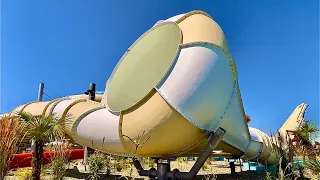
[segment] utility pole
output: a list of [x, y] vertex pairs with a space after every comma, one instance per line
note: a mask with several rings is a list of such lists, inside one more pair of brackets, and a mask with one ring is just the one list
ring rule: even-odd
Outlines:
[[[94, 101], [95, 101], [96, 85], [97, 84], [91, 83], [90, 82], [89, 88], [90, 89], [85, 92], [86, 95], [89, 95], [88, 99]], [[89, 149], [86, 145], [84, 148], [84, 158], [83, 163], [86, 171], [86, 166], [88, 163]]]

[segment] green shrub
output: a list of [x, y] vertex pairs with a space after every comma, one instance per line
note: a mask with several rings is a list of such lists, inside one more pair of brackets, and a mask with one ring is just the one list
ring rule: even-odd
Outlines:
[[203, 170], [205, 170], [209, 168], [209, 166], [207, 162], [205, 162], [202, 167]]
[[154, 160], [152, 158], [148, 157], [149, 158], [144, 158], [143, 161], [145, 166], [149, 168], [154, 168], [155, 166]]
[[32, 178], [32, 170], [30, 169], [22, 169], [18, 171], [13, 175], [17, 176], [17, 179], [20, 180], [31, 180]]
[[177, 158], [177, 160], [178, 163], [183, 163], [184, 161], [185, 160], [181, 157]]
[[108, 176], [110, 172], [109, 163], [110, 163], [109, 158], [102, 153], [98, 152], [97, 152], [93, 154], [88, 158], [89, 168], [89, 169], [91, 173], [90, 177], [92, 180], [96, 180], [100, 177], [99, 174], [102, 169], [107, 168], [107, 174]]
[[114, 166], [115, 168], [118, 172], [123, 171], [121, 170], [125, 168], [125, 165], [124, 160], [120, 159], [117, 159], [115, 162]]
[[140, 161], [142, 163], [143, 167], [148, 169], [156, 167], [153, 165], [155, 165], [154, 160], [152, 158], [148, 157], [144, 158], [141, 158]]
[[307, 167], [309, 168], [314, 175], [316, 175], [320, 176], [320, 162], [319, 158], [313, 158], [315, 159], [310, 159], [308, 163], [307, 162]]
[[70, 155], [70, 151], [67, 151], [67, 147], [66, 145], [61, 143], [56, 143], [58, 144], [54, 145], [52, 149], [55, 153], [50, 157], [51, 159], [51, 163], [49, 164], [49, 168], [53, 177], [54, 180], [62, 180], [66, 174], [68, 160]]

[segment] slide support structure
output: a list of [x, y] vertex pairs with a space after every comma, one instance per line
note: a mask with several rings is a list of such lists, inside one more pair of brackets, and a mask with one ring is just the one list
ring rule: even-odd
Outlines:
[[[89, 96], [89, 100], [95, 101], [95, 100], [96, 84], [94, 83], [90, 83], [89, 85], [89, 89], [84, 93]], [[84, 149], [84, 156], [83, 163], [86, 171], [86, 166], [88, 165], [89, 149], [89, 147], [85, 146]]]
[[[42, 81], [39, 85], [38, 94], [38, 99], [36, 99], [40, 102], [42, 102], [43, 98], [44, 90], [44, 84]], [[35, 146], [35, 141], [33, 137], [31, 140], [31, 150], [32, 152]]]
[[43, 99], [44, 89], [44, 83], [41, 82], [39, 85], [38, 96], [38, 101], [40, 101], [40, 103]]
[[189, 172], [179, 172], [178, 168], [173, 170], [174, 171], [170, 171], [170, 163], [157, 163], [157, 169], [153, 168], [149, 170], [144, 170], [141, 165], [139, 161], [135, 159], [134, 161], [134, 165], [138, 171], [139, 175], [142, 176], [147, 176], [152, 179], [156, 178], [159, 180], [177, 179], [190, 180], [194, 178], [197, 174], [205, 162], [211, 154], [215, 147], [219, 144], [223, 137], [226, 132], [223, 128], [219, 127], [217, 131], [216, 132], [209, 135], [208, 144], [199, 157]]
[[236, 175], [235, 167], [235, 163], [233, 162], [229, 162], [230, 167], [231, 171], [231, 175]]

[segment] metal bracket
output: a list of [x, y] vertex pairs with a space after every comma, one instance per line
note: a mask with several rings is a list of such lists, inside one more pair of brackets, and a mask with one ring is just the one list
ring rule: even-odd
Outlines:
[[219, 144], [226, 132], [223, 128], [219, 127], [217, 131], [214, 133], [211, 132], [210, 137], [209, 135], [208, 143], [206, 147], [193, 166], [189, 172], [181, 172], [177, 169], [170, 171], [170, 164], [168, 163], [157, 163], [157, 170], [153, 168], [149, 170], [144, 170], [141, 165], [139, 161], [136, 159], [134, 159], [134, 165], [138, 171], [139, 175], [142, 176], [147, 176], [150, 178], [156, 178], [159, 180], [178, 179], [189, 180], [194, 178], [201, 168], [207, 159], [211, 154], [215, 147]]

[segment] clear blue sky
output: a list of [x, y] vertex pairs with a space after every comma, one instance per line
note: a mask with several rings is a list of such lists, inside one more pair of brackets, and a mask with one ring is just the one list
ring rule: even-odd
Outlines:
[[[303, 102], [310, 105], [305, 117], [319, 123], [319, 0], [313, 0], [305, 1], [301, 0], [237, 1], [233, 0], [183, 1], [162, 0], [126, 1], [116, 0], [112, 1], [102, 0], [89, 1], [85, 0], [37, 0], [2, 0], [1, 17], [1, 112], [9, 112], [16, 106], [37, 99], [38, 82], [45, 82], [46, 86], [56, 94], [46, 91], [52, 97], [81, 93], [87, 90], [89, 82], [96, 82], [98, 90], [104, 90], [105, 83], [114, 67], [124, 52], [138, 37], [152, 26], [156, 21], [193, 10], [202, 10], [210, 14], [223, 29], [227, 37], [231, 52], [237, 64], [239, 75], [239, 82], [246, 112], [252, 119], [250, 126], [259, 128], [266, 132], [277, 130], [287, 118], [295, 107]], [[45, 96], [45, 100], [51, 99]]]

